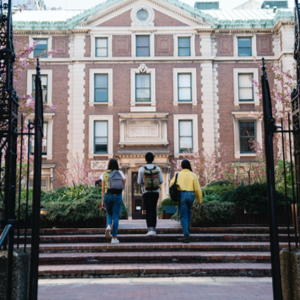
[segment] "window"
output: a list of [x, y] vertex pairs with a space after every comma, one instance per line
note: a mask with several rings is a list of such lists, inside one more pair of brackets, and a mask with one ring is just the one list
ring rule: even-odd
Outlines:
[[192, 101], [192, 89], [191, 74], [178, 74], [178, 101]]
[[95, 74], [94, 77], [94, 102], [108, 102], [108, 74]]
[[243, 102], [244, 101], [254, 101], [254, 93], [252, 81], [249, 79], [253, 79], [253, 73], [248, 74], [242, 73], [244, 74], [238, 74], [238, 81], [239, 97], [239, 101]]
[[[41, 190], [45, 192], [47, 192], [49, 190], [48, 185], [48, 179], [46, 178], [41, 178]], [[30, 179], [29, 182], [29, 189], [33, 189], [33, 179]]]
[[108, 121], [95, 121], [94, 124], [94, 154], [104, 154], [108, 153]]
[[47, 58], [48, 40], [46, 39], [34, 39], [35, 46], [34, 49], [34, 57], [36, 57], [38, 56], [42, 58]]
[[[46, 122], [44, 122], [43, 127], [43, 131], [42, 148], [42, 155], [47, 155], [47, 145], [48, 127], [48, 123]], [[34, 152], [34, 136], [31, 136], [30, 141], [30, 152], [33, 156]], [[31, 122], [34, 122], [34, 120], [31, 120]]]
[[190, 46], [190, 37], [178, 37], [178, 56], [189, 56], [191, 55]]
[[150, 37], [148, 36], [136, 36], [136, 56], [139, 57], [146, 57], [150, 56]]
[[[43, 103], [48, 103], [48, 95], [47, 91], [48, 87], [48, 75], [41, 75], [41, 79], [42, 93]], [[34, 98], [35, 94], [35, 76], [37, 75], [32, 75], [32, 95]]]
[[136, 102], [151, 102], [151, 83], [150, 74], [136, 74]]
[[255, 139], [256, 139], [256, 126], [255, 122], [251, 121], [239, 121], [239, 131], [240, 149], [240, 153], [254, 153], [256, 152], [252, 149], [251, 148], [251, 141]]
[[252, 56], [252, 49], [251, 45], [252, 43], [252, 39], [248, 37], [242, 38], [238, 38], [238, 56]]
[[96, 57], [107, 57], [108, 55], [108, 38], [96, 38], [96, 42], [95, 44], [96, 48], [95, 51]]
[[192, 127], [193, 129], [193, 122], [190, 120], [180, 120], [179, 123], [179, 153], [182, 153], [188, 150], [192, 151], [193, 149], [193, 132]]

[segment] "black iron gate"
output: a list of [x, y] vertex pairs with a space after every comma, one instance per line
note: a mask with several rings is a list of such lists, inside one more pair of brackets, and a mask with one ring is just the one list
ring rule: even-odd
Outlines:
[[[13, 86], [13, 65], [15, 61], [15, 55], [13, 41], [12, 12], [12, 5], [11, 0], [0, 0], [0, 82], [0, 200], [0, 248], [8, 252], [7, 267], [7, 282], [6, 299], [11, 300], [12, 294], [13, 254], [14, 248], [27, 252], [27, 242], [31, 233], [31, 256], [29, 290], [29, 299], [37, 299], [38, 262], [39, 248], [40, 195], [41, 189], [42, 140], [43, 134], [43, 108], [40, 69], [37, 59], [37, 72], [35, 78], [35, 103], [34, 120], [26, 119], [18, 114], [19, 101]], [[33, 190], [29, 191], [29, 180], [33, 180]]]

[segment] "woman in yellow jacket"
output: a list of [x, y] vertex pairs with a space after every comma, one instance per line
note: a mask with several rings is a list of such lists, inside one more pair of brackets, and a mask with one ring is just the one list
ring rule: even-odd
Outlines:
[[[193, 173], [189, 160], [184, 159], [181, 164], [182, 171], [179, 172], [177, 180], [177, 185], [180, 192], [180, 204], [179, 215], [182, 228], [184, 236], [183, 243], [189, 243], [189, 227], [192, 214], [192, 209], [191, 209], [195, 199], [196, 198], [199, 204], [202, 202], [202, 193], [198, 179], [195, 173]], [[175, 175], [169, 184], [173, 185], [175, 181]]]

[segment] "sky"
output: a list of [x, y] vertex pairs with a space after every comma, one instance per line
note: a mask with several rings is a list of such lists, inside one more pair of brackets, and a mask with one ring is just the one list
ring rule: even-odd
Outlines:
[[[92, 7], [104, 1], [102, 0], [44, 0], [44, 1], [47, 6], [54, 7], [61, 7], [64, 9], [87, 9]], [[248, 0], [219, 0], [219, 4], [221, 9], [230, 9], [235, 7], [247, 1]], [[190, 5], [190, 6], [194, 6], [195, 0], [181, 0], [181, 1]], [[294, 1], [292, 0], [288, 0], [289, 4], [289, 7], [294, 7]], [[262, 3], [264, 1], [262, 0], [257, 0], [257, 1]]]

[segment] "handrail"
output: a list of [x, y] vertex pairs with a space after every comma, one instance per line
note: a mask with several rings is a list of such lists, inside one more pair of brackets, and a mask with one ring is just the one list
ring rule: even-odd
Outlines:
[[1, 248], [6, 238], [12, 227], [11, 223], [10, 225], [9, 223], [4, 229], [0, 237], [0, 248]]

